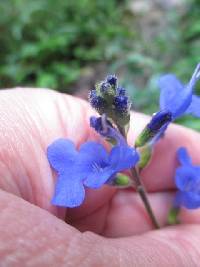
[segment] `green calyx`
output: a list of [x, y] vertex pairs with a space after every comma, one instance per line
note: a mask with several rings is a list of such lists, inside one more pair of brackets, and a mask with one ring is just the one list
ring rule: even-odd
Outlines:
[[115, 186], [124, 187], [129, 187], [131, 184], [132, 183], [129, 177], [129, 176], [126, 175], [121, 173], [118, 173], [113, 181], [113, 185]]
[[155, 134], [151, 132], [150, 129], [149, 130], [146, 126], [141, 133], [137, 138], [135, 142], [135, 147], [141, 147], [145, 145], [151, 140], [154, 135]]
[[139, 147], [138, 150], [140, 154], [140, 160], [138, 164], [138, 167], [140, 171], [146, 167], [150, 161], [152, 154], [152, 147], [149, 145], [145, 145], [147, 146]]

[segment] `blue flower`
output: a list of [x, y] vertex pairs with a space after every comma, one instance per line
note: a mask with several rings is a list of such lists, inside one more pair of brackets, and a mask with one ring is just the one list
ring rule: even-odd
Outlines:
[[193, 90], [197, 81], [199, 80], [200, 76], [200, 64], [198, 64], [189, 82], [186, 86], [181, 83], [176, 77], [176, 76], [172, 74], [168, 74], [161, 77], [159, 81], [159, 86], [161, 90], [160, 99], [160, 109], [163, 110], [167, 110], [171, 112], [173, 116], [173, 120], [187, 113], [187, 114], [191, 114], [195, 116], [200, 117], [200, 98], [193, 94]]
[[177, 152], [178, 157], [179, 161], [182, 165], [176, 169], [175, 180], [176, 185], [179, 190], [176, 195], [175, 200], [175, 206], [178, 207], [183, 206], [189, 209], [193, 209], [198, 208], [200, 207], [200, 166], [195, 166], [193, 165], [190, 157], [188, 154], [186, 149], [182, 147]]
[[196, 67], [194, 72], [188, 84], [184, 85], [177, 79], [175, 75], [169, 74], [162, 76], [159, 81], [159, 86], [161, 90], [160, 97], [160, 110], [157, 114], [161, 111], [167, 111], [171, 112], [172, 116], [171, 120], [165, 123], [152, 140], [152, 144], [154, 144], [161, 138], [171, 122], [185, 114], [192, 114], [193, 116], [200, 117], [200, 98], [193, 94], [193, 91], [196, 83], [200, 78], [200, 63]]
[[57, 171], [58, 175], [55, 191], [55, 194], [52, 200], [52, 204], [59, 206], [74, 207], [81, 205], [85, 197], [85, 190], [84, 186], [91, 188], [99, 188], [108, 181], [111, 177], [115, 177], [115, 175], [123, 170], [128, 169], [135, 165], [139, 161], [139, 156], [135, 149], [127, 146], [114, 146], [109, 154], [102, 145], [98, 143], [90, 141], [81, 145], [81, 146], [78, 152], [73, 144], [74, 143], [67, 139], [58, 139], [49, 146], [47, 150], [47, 154], [49, 162], [53, 168]]

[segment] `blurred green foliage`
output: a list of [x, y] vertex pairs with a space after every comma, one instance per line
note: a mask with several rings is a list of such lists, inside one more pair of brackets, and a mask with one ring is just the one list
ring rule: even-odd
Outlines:
[[1, 87], [6, 87], [20, 85], [30, 85], [42, 87], [50, 87], [59, 90], [64, 90], [70, 84], [79, 78], [84, 67], [91, 62], [107, 60], [112, 56], [105, 52], [109, 43], [117, 38], [123, 40], [132, 35], [125, 25], [124, 15], [125, 0], [121, 6], [120, 1], [112, 0], [99, 0], [95, 1], [89, 0], [65, 1], [61, 0], [7, 0], [5, 1], [0, 1], [0, 27], [1, 31], [0, 40], [0, 83]]
[[[125, 53], [121, 54], [121, 59], [113, 63], [111, 69], [116, 73], [120, 68], [123, 69], [123, 76], [124, 84], [129, 90], [133, 97], [133, 102], [136, 109], [141, 110], [147, 113], [154, 113], [158, 107], [158, 97], [159, 93], [157, 85], [157, 81], [160, 75], [164, 73], [173, 73], [184, 83], [188, 82], [197, 63], [200, 62], [200, 15], [200, 2], [197, 0], [190, 0], [185, 2], [184, 9], [180, 13], [180, 7], [163, 10], [163, 13], [159, 14], [160, 17], [156, 23], [159, 23], [165, 20], [165, 25], [152, 34], [150, 38], [145, 36], [149, 34], [149, 27], [146, 29], [141, 27], [137, 29], [137, 39], [132, 43], [132, 47]], [[150, 15], [145, 13], [140, 19], [145, 21], [145, 17]], [[196, 93], [200, 93], [200, 87], [197, 83]]]
[[[118, 0], [78, 0], [74, 1], [52, 0], [1, 0], [0, 5], [0, 87], [4, 88], [21, 85], [25, 86], [48, 87], [61, 91], [72, 93], [73, 84], [79, 80], [87, 71], [88, 67], [95, 70], [102, 62], [105, 67], [98, 77], [92, 77], [92, 81], [88, 82], [88, 88], [96, 78], [100, 79], [108, 72], [117, 74], [132, 96], [134, 109], [150, 114], [158, 110], [158, 101], [159, 91], [157, 85], [157, 79], [162, 73], [173, 72], [184, 82], [188, 81], [195, 66], [200, 60], [200, 4], [199, 0], [182, 1], [181, 6], [169, 8], [163, 7], [157, 10], [145, 9], [138, 13], [130, 5], [137, 1], [127, 0], [122, 1]], [[199, 122], [188, 117], [178, 122], [193, 128], [200, 130]], [[150, 4], [156, 1], [145, 1]], [[196, 92], [200, 92], [199, 84]]]
[[[114, 73], [122, 69], [123, 83], [129, 91], [132, 96], [132, 100], [134, 109], [150, 114], [155, 113], [158, 109], [159, 95], [159, 91], [157, 83], [159, 76], [165, 73], [173, 73], [184, 83], [188, 82], [193, 72], [196, 65], [200, 60], [200, 2], [197, 0], [189, 0], [187, 1], [182, 1], [183, 7], [181, 11], [181, 5], [170, 9], [163, 10], [158, 16], [161, 16], [155, 23], [155, 19], [153, 23], [161, 24], [165, 20], [164, 26], [159, 28], [151, 34], [149, 34], [150, 27], [145, 27], [145, 22], [140, 28], [137, 28], [136, 34], [137, 38], [125, 53], [121, 54], [121, 58], [114, 62], [111, 67]], [[177, 121], [177, 122], [186, 126], [200, 131], [200, 125], [199, 120], [190, 116], [185, 116]], [[147, 13], [144, 13], [140, 18], [136, 17], [135, 21], [139, 20], [144, 21], [146, 17], [151, 16]], [[200, 94], [200, 83], [197, 83], [196, 90], [196, 94]], [[151, 29], [155, 28], [159, 25], [154, 25]], [[147, 20], [146, 24], [148, 24], [150, 20]]]

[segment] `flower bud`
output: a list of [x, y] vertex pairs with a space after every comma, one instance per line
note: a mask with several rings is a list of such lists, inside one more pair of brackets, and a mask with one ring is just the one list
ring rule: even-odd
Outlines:
[[89, 101], [92, 107], [95, 109], [101, 114], [103, 113], [106, 107], [106, 104], [104, 99], [99, 95], [97, 95], [96, 89], [95, 91], [94, 89], [90, 91], [89, 96]]
[[143, 146], [151, 141], [156, 134], [158, 134], [164, 125], [172, 121], [172, 113], [168, 111], [164, 110], [165, 111], [160, 111], [155, 114], [152, 118], [149, 124], [146, 125], [146, 126], [141, 133], [137, 138], [135, 143], [135, 147], [139, 147]]
[[114, 75], [108, 75], [106, 79], [107, 83], [108, 83], [115, 88], [117, 84], [117, 77]]
[[119, 113], [129, 113], [131, 105], [127, 96], [119, 95], [120, 96], [116, 96], [114, 99], [114, 104], [113, 102], [116, 112]]
[[150, 161], [152, 154], [152, 147], [149, 145], [145, 145], [147, 146], [139, 147], [138, 151], [140, 155], [140, 159], [138, 165], [138, 167], [140, 171], [146, 167]]

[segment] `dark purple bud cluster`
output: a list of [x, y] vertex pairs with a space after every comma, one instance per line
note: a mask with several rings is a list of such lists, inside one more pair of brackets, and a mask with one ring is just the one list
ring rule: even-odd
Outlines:
[[92, 107], [96, 109], [99, 113], [101, 115], [105, 113], [111, 120], [113, 120], [116, 125], [120, 125], [123, 127], [129, 123], [131, 103], [128, 96], [127, 96], [125, 88], [118, 86], [117, 79], [118, 78], [114, 75], [108, 75], [105, 80], [99, 83], [95, 86], [95, 89], [91, 90], [89, 96], [89, 100]]

